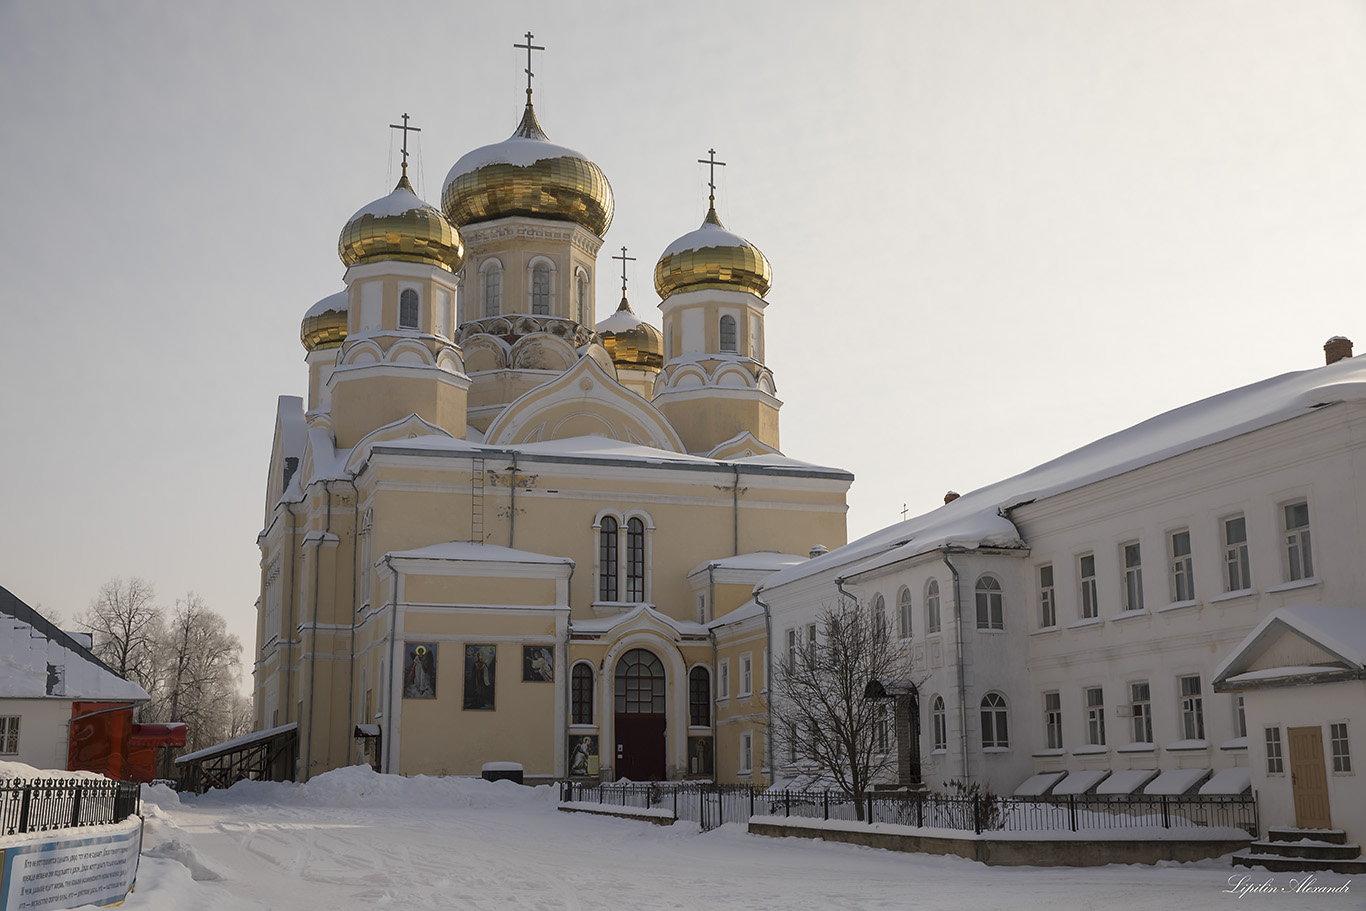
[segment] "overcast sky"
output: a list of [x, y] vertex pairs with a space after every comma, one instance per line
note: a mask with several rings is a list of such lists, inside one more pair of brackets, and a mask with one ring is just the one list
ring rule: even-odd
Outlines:
[[0, 583], [31, 604], [70, 619], [111, 576], [146, 576], [168, 606], [192, 589], [226, 617], [251, 654], [265, 479], [277, 396], [307, 391], [298, 322], [309, 305], [343, 287], [336, 238], [352, 212], [391, 189], [399, 169], [394, 124], [405, 111], [419, 128], [414, 184], [436, 205], [447, 169], [466, 151], [508, 137], [524, 103], [522, 33], [536, 34], [536, 111], [551, 140], [591, 156], [612, 181], [617, 208], [596, 273], [600, 320], [618, 300], [618, 265], [606, 257], [629, 247], [632, 306], [658, 326], [652, 266], [670, 240], [697, 227], [706, 209], [706, 150], [717, 149], [720, 217], [772, 261], [767, 354], [778, 385], [785, 454], [851, 470], [850, 539], [938, 505], [945, 490], [969, 491], [1185, 402], [1270, 376], [1323, 364], [1322, 342], [1338, 333], [1366, 342], [1366, 0], [1052, 0], [845, 2], [289, 2], [177, 3], [0, 1]]

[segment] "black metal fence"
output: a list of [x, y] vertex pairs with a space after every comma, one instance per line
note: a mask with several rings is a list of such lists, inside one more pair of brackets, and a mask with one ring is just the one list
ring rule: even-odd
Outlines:
[[594, 785], [573, 781], [562, 783], [561, 801], [671, 812], [673, 818], [698, 822], [706, 831], [728, 822], [746, 822], [752, 817], [796, 817], [868, 823], [887, 823], [975, 832], [994, 831], [1086, 831], [1145, 828], [1223, 827], [1243, 829], [1255, 837], [1259, 832], [1257, 805], [1253, 796], [1153, 796], [1021, 798], [988, 795], [960, 796], [910, 792], [876, 792], [865, 795], [862, 820], [853, 797], [838, 791], [761, 791], [748, 786], [688, 783], [612, 784]]
[[7, 835], [116, 823], [138, 814], [140, 809], [140, 785], [132, 782], [86, 779], [11, 779], [0, 781], [0, 833]]

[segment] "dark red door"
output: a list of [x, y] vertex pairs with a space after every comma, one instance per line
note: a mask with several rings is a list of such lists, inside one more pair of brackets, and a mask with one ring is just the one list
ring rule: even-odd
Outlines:
[[618, 714], [615, 719], [616, 731], [616, 768], [618, 778], [625, 778], [636, 781], [664, 780], [666, 769], [666, 721], [664, 715]]
[[617, 778], [627, 778], [636, 781], [664, 780], [667, 774], [666, 757], [665, 677], [662, 663], [656, 655], [644, 649], [634, 649], [623, 655], [616, 665], [614, 688], [615, 712], [614, 716], [615, 744], [614, 768]]

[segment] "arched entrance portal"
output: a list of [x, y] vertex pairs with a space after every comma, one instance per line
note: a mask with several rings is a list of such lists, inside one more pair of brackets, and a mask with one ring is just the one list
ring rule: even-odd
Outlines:
[[615, 668], [615, 769], [617, 777], [638, 781], [663, 780], [666, 776], [666, 752], [665, 675], [662, 663], [656, 655], [644, 649], [633, 649], [622, 656]]

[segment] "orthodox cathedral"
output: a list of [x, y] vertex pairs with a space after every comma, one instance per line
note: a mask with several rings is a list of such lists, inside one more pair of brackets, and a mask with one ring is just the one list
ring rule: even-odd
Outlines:
[[714, 207], [661, 253], [654, 271], [663, 331], [636, 316], [625, 294], [603, 320], [595, 297], [598, 257], [616, 205], [606, 174], [587, 156], [549, 141], [533, 108], [529, 68], [526, 107], [511, 137], [469, 152], [449, 169], [438, 208], [418, 199], [405, 173], [390, 194], [358, 209], [338, 240], [346, 287], [306, 310], [300, 331], [309, 371], [308, 395], [280, 397], [266, 489], [254, 675], [258, 733], [291, 732], [297, 780], [362, 760], [393, 774], [470, 774], [515, 763], [531, 781], [576, 775], [643, 780], [694, 776], [758, 782], [764, 773], [763, 696], [768, 647], [766, 619], [750, 593], [766, 576], [845, 542], [846, 495], [852, 474], [791, 459], [779, 450], [779, 401], [763, 343], [772, 269], [758, 247], [722, 226]]

